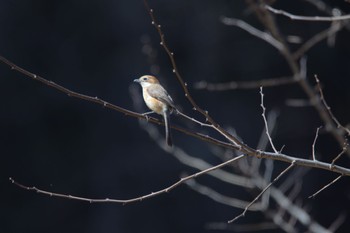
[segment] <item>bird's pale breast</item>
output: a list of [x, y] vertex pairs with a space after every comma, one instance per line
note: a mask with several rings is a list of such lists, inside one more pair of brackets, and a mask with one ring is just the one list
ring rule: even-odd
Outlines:
[[146, 104], [150, 109], [158, 114], [163, 115], [163, 110], [168, 106], [162, 102], [154, 98], [147, 94], [147, 92], [143, 92], [143, 96]]

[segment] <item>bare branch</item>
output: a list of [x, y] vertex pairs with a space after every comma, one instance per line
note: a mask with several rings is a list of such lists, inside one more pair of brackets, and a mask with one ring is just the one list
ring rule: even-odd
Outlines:
[[304, 16], [292, 14], [286, 11], [282, 10], [276, 9], [268, 5], [265, 5], [265, 8], [271, 12], [275, 14], [282, 15], [287, 17], [293, 20], [308, 21], [333, 21], [346, 20], [350, 19], [350, 15], [334, 16], [330, 17], [316, 16]]
[[[314, 90], [313, 86], [309, 83], [305, 76], [300, 78], [300, 74], [302, 74], [301, 69], [302, 69], [301, 64], [298, 66], [297, 62], [294, 58], [284, 38], [279, 31], [275, 21], [271, 15], [272, 13], [266, 7], [262, 7], [253, 1], [249, 1], [255, 11], [260, 20], [271, 33], [273, 37], [277, 40], [283, 45], [280, 51], [284, 57], [292, 72], [295, 77], [299, 77], [298, 82], [300, 86], [310, 100], [314, 107], [317, 111], [324, 124], [332, 135], [337, 141], [342, 148], [344, 142], [343, 135], [339, 133], [339, 132], [334, 124], [332, 117], [328, 114], [318, 97]], [[350, 153], [348, 150], [347, 153], [350, 157]], [[345, 132], [349, 135], [349, 131]]]
[[[219, 203], [229, 206], [237, 208], [244, 209], [249, 203], [245, 201], [235, 198], [226, 196], [217, 192], [214, 190], [206, 186], [200, 184], [194, 180], [190, 180], [185, 183], [186, 184], [190, 187], [190, 188], [203, 195]], [[251, 206], [250, 210], [253, 211], [260, 211], [263, 209], [261, 204], [259, 203], [255, 203]]]
[[[310, 232], [318, 233], [323, 232], [331, 233], [329, 231], [316, 222], [312, 220], [312, 219], [306, 210], [295, 204], [278, 189], [272, 186], [271, 189], [271, 194], [280, 207], [286, 209], [291, 216], [295, 218], [304, 226], [309, 229]], [[275, 216], [277, 217], [276, 221], [280, 220], [280, 216]]]
[[272, 87], [292, 84], [297, 82], [297, 80], [292, 77], [281, 77], [277, 78], [274, 78], [257, 80], [253, 81], [233, 81], [225, 83], [209, 83], [205, 81], [201, 81], [194, 84], [194, 88], [199, 89], [205, 89], [209, 91], [224, 91], [228, 90], [245, 89], [256, 89], [262, 87], [260, 86], [267, 87]]
[[[328, 4], [324, 1], [320, 0], [303, 0], [306, 2], [314, 6], [320, 11], [325, 13], [331, 16], [337, 16], [344, 15], [344, 12], [340, 9], [335, 7]], [[334, 21], [337, 22], [344, 22], [346, 23], [345, 27], [347, 28], [348, 31], [350, 28], [350, 24], [347, 22], [349, 21]]]
[[297, 182], [302, 179], [303, 176], [307, 173], [309, 169], [300, 168], [300, 166], [298, 169], [294, 169], [294, 170], [283, 182], [278, 188], [282, 193], [286, 193], [291, 187], [295, 186]]
[[[327, 17], [332, 19], [333, 26], [313, 37], [299, 48], [294, 54], [290, 52], [285, 39], [279, 32], [270, 12], [287, 16], [310, 18], [311, 17], [293, 15], [288, 12], [258, 5], [263, 13], [259, 18], [265, 26], [268, 32], [261, 31], [255, 28], [241, 20], [223, 17], [222, 22], [227, 25], [234, 25], [269, 43], [281, 52], [291, 69], [291, 76], [277, 79], [268, 79], [250, 82], [230, 82], [231, 89], [243, 88], [244, 89], [260, 87], [262, 114], [265, 126], [265, 132], [274, 152], [269, 152], [257, 150], [245, 145], [241, 139], [230, 131], [223, 128], [204, 110], [199, 107], [191, 95], [186, 83], [181, 76], [175, 62], [174, 55], [167, 45], [161, 27], [156, 20], [153, 10], [148, 5], [148, 1], [144, 0], [145, 5], [160, 38], [160, 43], [169, 57], [174, 73], [184, 92], [185, 96], [191, 104], [193, 108], [205, 117], [205, 121], [198, 120], [177, 110], [178, 115], [201, 126], [213, 129], [227, 139], [229, 143], [217, 139], [200, 133], [174, 126], [172, 128], [189, 135], [222, 147], [226, 148], [228, 153], [236, 153], [241, 152], [242, 154], [218, 165], [214, 166], [201, 159], [190, 156], [178, 147], [168, 148], [163, 145], [159, 144], [164, 150], [174, 155], [178, 160], [187, 165], [201, 171], [185, 177], [165, 188], [149, 194], [130, 199], [94, 199], [51, 192], [45, 190], [27, 186], [17, 182], [13, 179], [9, 178], [12, 183], [18, 187], [45, 195], [93, 203], [98, 202], [107, 202], [125, 204], [144, 200], [169, 192], [183, 183], [218, 202], [245, 209], [242, 214], [228, 222], [232, 222], [245, 215], [248, 210], [261, 210], [268, 207], [268, 202], [270, 198], [274, 199], [280, 208], [272, 217], [275, 223], [288, 232], [298, 232], [294, 229], [297, 220], [312, 232], [329, 232], [312, 220], [306, 209], [301, 208], [301, 204], [292, 203], [301, 186], [301, 182], [293, 183], [291, 180], [292, 190], [286, 185], [288, 192], [284, 193], [281, 187], [272, 187], [276, 182], [292, 168], [298, 166], [327, 170], [341, 175], [309, 197], [313, 197], [334, 183], [343, 176], [350, 176], [350, 169], [335, 165], [336, 161], [347, 151], [347, 143], [341, 140], [345, 134], [350, 135], [350, 130], [341, 125], [335, 117], [324, 99], [319, 80], [315, 77], [320, 94], [320, 98], [313, 86], [307, 81], [306, 60], [302, 57], [308, 49], [328, 36], [333, 35], [347, 22], [335, 17]], [[276, 149], [273, 143], [269, 128], [271, 125], [265, 115], [264, 96], [261, 83], [271, 86], [290, 84], [297, 82], [301, 86], [316, 109], [330, 132], [335, 136], [339, 143], [344, 142], [343, 149], [331, 163], [321, 162], [316, 159], [315, 148], [320, 128], [317, 129], [315, 138], [312, 147], [312, 159], [302, 159], [284, 154]], [[1, 61], [16, 71], [56, 89], [70, 96], [95, 103], [139, 119], [143, 119], [158, 124], [164, 124], [161, 120], [143, 115], [111, 104], [97, 97], [93, 97], [74, 92], [66, 88], [27, 71], [21, 68], [1, 56]], [[208, 174], [226, 182], [247, 188], [257, 187], [261, 192], [249, 203], [223, 195], [206, 186], [196, 183], [195, 177]], [[220, 168], [248, 156], [253, 160], [258, 162], [250, 164], [250, 160], [246, 160], [246, 168], [256, 169], [256, 174], [249, 170], [251, 181], [243, 175], [231, 174]], [[288, 163], [288, 167], [281, 172], [270, 182], [273, 169], [273, 160], [277, 160]], [[229, 84], [209, 84], [200, 81], [199, 87], [216, 90], [228, 90], [223, 85]], [[151, 137], [155, 135], [153, 130], [154, 126], [141, 121], [141, 126], [152, 126], [145, 127]], [[262, 158], [266, 158], [265, 165], [259, 166]], [[300, 64], [296, 61], [301, 57]], [[265, 168], [264, 173], [259, 170]], [[261, 203], [256, 202], [261, 198]], [[249, 230], [254, 230], [255, 225]]]
[[[40, 76], [30, 72], [18, 66], [12, 62], [1, 56], [0, 57], [0, 61], [7, 65], [11, 67], [11, 69], [42, 83], [66, 94], [70, 97], [76, 98], [95, 103], [107, 108], [117, 111], [129, 116], [141, 119], [145, 119], [150, 122], [161, 125], [164, 125], [164, 122], [155, 118], [131, 111], [116, 105], [110, 103], [104, 100], [97, 97], [94, 97], [78, 93], [53, 82], [46, 79]], [[186, 134], [214, 144], [228, 148], [234, 148], [238, 149], [241, 148], [235, 145], [224, 142], [196, 132], [192, 132], [186, 129], [179, 127], [171, 126], [171, 128]], [[212, 128], [218, 129], [213, 126]]]
[[322, 128], [322, 126], [321, 126], [317, 128], [316, 133], [312, 146], [312, 156], [313, 160], [316, 160], [315, 151], [315, 146], [318, 136], [320, 128]]
[[19, 183], [10, 177], [9, 180], [14, 184], [19, 187], [29, 191], [33, 191], [42, 194], [54, 197], [57, 197], [93, 203], [114, 203], [127, 204], [140, 201], [154, 197], [159, 195], [164, 194], [169, 192], [176, 187], [189, 180], [200, 176], [220, 168], [238, 160], [244, 157], [246, 155], [241, 155], [215, 166], [209, 168], [185, 177], [181, 179], [175, 183], [163, 189], [149, 194], [134, 198], [128, 199], [114, 199], [110, 198], [98, 199], [88, 198], [71, 195], [64, 194], [52, 192], [49, 192], [45, 190], [34, 187], [36, 186], [30, 187]]
[[245, 224], [240, 225], [236, 224], [235, 225], [224, 223], [209, 223], [206, 228], [210, 230], [223, 230], [235, 232], [258, 232], [263, 231], [274, 230], [278, 228], [275, 223], [269, 222], [262, 222], [260, 223]]
[[292, 56], [296, 60], [303, 56], [305, 53], [315, 45], [323, 40], [341, 30], [345, 24], [337, 23], [335, 24], [333, 24], [328, 28], [327, 29], [316, 34], [303, 44], [302, 45], [298, 50], [294, 52]]
[[332, 232], [336, 232], [337, 229], [343, 224], [346, 219], [346, 213], [341, 213], [343, 214], [340, 214], [338, 218], [333, 222], [329, 228], [329, 231]]
[[332, 160], [331, 167], [333, 167], [335, 163], [348, 149], [349, 144], [348, 143], [346, 139], [345, 140], [344, 145], [342, 151]]
[[342, 177], [344, 176], [342, 175], [339, 176], [332, 181], [326, 185], [324, 186], [319, 190], [315, 193], [309, 196], [308, 198], [313, 198], [321, 192], [333, 184], [337, 181]]
[[[337, 119], [332, 112], [330, 107], [327, 103], [324, 96], [319, 79], [318, 78], [316, 74], [315, 77], [314, 75], [317, 84], [317, 88], [318, 88], [320, 94], [320, 98], [325, 108], [332, 119], [336, 124], [337, 126], [337, 128], [339, 128], [343, 130], [347, 133], [348, 136], [350, 136], [350, 130], [342, 125]], [[332, 126], [326, 125], [326, 130], [329, 130], [329, 126], [330, 127]]]
[[263, 193], [267, 190], [277, 181], [287, 172], [292, 168], [295, 166], [295, 162], [293, 162], [284, 170], [271, 182], [254, 198], [252, 202], [249, 203], [241, 214], [237, 216], [233, 219], [228, 221], [228, 223], [231, 223], [242, 217], [244, 217], [247, 211], [250, 207], [252, 205], [260, 198]]
[[[308, 160], [286, 155], [281, 153], [275, 153], [265, 152], [253, 149], [241, 142], [237, 138], [230, 134], [210, 118], [208, 121], [212, 124], [212, 128], [218, 132], [232, 143], [226, 143], [202, 134], [196, 132], [192, 132], [182, 128], [178, 127], [172, 126], [174, 129], [189, 135], [222, 147], [238, 150], [250, 156], [254, 156], [260, 158], [265, 158], [277, 160], [282, 161], [289, 163], [295, 162], [296, 165], [322, 169], [331, 171], [342, 174], [346, 176], [350, 176], [350, 169], [336, 165], [331, 167], [330, 164], [318, 161], [314, 161]], [[147, 119], [144, 115], [127, 110], [118, 106], [114, 105], [96, 97], [87, 96], [70, 90], [51, 81], [49, 81], [22, 68], [9, 61], [1, 56], [0, 57], [0, 61], [10, 66], [14, 70], [27, 76], [33, 79], [41, 82], [73, 97], [79, 98], [84, 100], [96, 103], [108, 108], [118, 111], [130, 116], [138, 118]], [[159, 124], [164, 124], [163, 122], [151, 117], [147, 117], [148, 121]]]
[[260, 87], [261, 103], [261, 105], [260, 105], [262, 109], [263, 110], [262, 115], [264, 121], [266, 132], [266, 134], [273, 149], [275, 153], [279, 153], [278, 152], [275, 147], [273, 143], [272, 139], [270, 135], [268, 126], [267, 121], [265, 114], [266, 109], [264, 105], [264, 100], [263, 87]]
[[257, 29], [245, 22], [241, 20], [233, 18], [223, 17], [222, 16], [221, 21], [222, 23], [229, 26], [235, 26], [240, 28], [257, 37], [267, 42], [278, 50], [283, 50], [283, 44], [281, 43], [268, 33], [261, 31]]
[[[283, 194], [283, 190], [288, 188], [288, 184], [297, 181], [304, 173], [305, 169], [298, 169], [296, 173], [291, 174], [288, 178], [289, 182], [283, 182], [283, 186], [287, 186], [282, 189], [282, 187], [276, 188], [272, 186], [263, 194], [266, 194], [269, 190], [271, 193], [271, 198], [282, 208], [292, 216], [292, 218], [301, 222], [305, 227], [313, 229], [318, 229], [310, 232], [329, 232], [316, 222], [312, 221], [307, 212], [293, 203], [289, 197], [287, 197]], [[175, 147], [172, 151], [161, 142], [161, 137], [154, 132], [159, 132], [155, 129], [149, 129], [149, 127], [156, 128], [152, 125], [148, 124], [142, 124], [142, 125], [158, 145], [164, 150], [170, 153], [181, 162], [186, 165], [199, 169], [198, 165], [204, 162], [200, 159], [190, 156], [180, 149], [180, 148]], [[234, 198], [225, 196], [208, 187], [198, 184], [195, 180], [191, 180], [185, 183], [190, 186], [189, 187], [213, 200], [226, 205], [242, 208], [242, 204], [247, 202]], [[237, 175], [220, 170], [216, 170], [208, 174], [222, 181], [248, 188], [253, 188], [251, 182], [246, 183], [237, 183], [239, 177], [235, 178]], [[297, 232], [292, 230], [292, 226], [288, 224], [277, 215], [273, 217], [274, 222], [280, 227], [288, 232]], [[263, 210], [267, 208], [267, 205], [263, 199], [256, 207], [255, 203], [251, 208], [259, 208], [265, 213]], [[273, 122], [269, 125], [275, 126], [276, 113], [268, 115], [268, 122]], [[297, 184], [289, 195], [294, 195], [301, 186], [301, 181]], [[260, 179], [259, 179], [254, 183], [266, 183]], [[253, 162], [262, 160], [254, 158]], [[267, 162], [271, 162], [273, 160], [264, 160]], [[257, 172], [251, 173], [256, 175], [259, 173]], [[252, 178], [252, 180], [256, 180], [256, 178]], [[264, 148], [263, 144], [260, 145]], [[254, 186], [260, 188], [260, 186]], [[266, 197], [267, 200], [270, 197]], [[249, 184], [249, 187], [246, 185]]]
[[[274, 132], [276, 125], [278, 114], [277, 110], [272, 110], [268, 112], [267, 117], [267, 122], [269, 126], [272, 133]], [[266, 129], [262, 130], [260, 138], [257, 147], [257, 149], [262, 150], [266, 150], [267, 146], [268, 146], [269, 140], [266, 136], [266, 134], [265, 130]], [[251, 174], [256, 174], [259, 169], [262, 160], [254, 158], [253, 157], [252, 163], [249, 170]], [[264, 177], [267, 178], [264, 180], [270, 181], [273, 168], [271, 168], [268, 172], [266, 168]], [[266, 162], [265, 163], [265, 167], [269, 166], [271, 165]]]
[[[283, 189], [285, 190], [289, 187], [288, 183], [292, 184], [299, 180], [300, 177], [303, 176], [305, 169], [298, 169], [298, 172], [292, 174], [283, 182], [282, 186], [276, 188], [272, 186], [262, 195], [264, 195], [270, 190], [271, 197], [279, 206], [281, 208], [290, 215], [292, 219], [298, 220], [301, 224], [310, 229], [310, 232], [325, 232], [330, 233], [326, 229], [311, 219], [310, 215], [303, 209], [292, 202], [293, 197], [301, 186], [301, 182], [297, 182], [293, 189], [290, 193], [288, 197], [283, 194]], [[180, 160], [183, 164], [197, 168], [196, 165], [203, 163], [201, 160], [184, 154], [183, 150], [178, 151], [179, 148], [169, 151], [169, 148], [165, 146], [159, 139], [159, 135], [155, 138], [153, 138], [158, 131], [146, 129], [149, 132], [151, 137], [157, 142], [159, 146], [173, 155]], [[194, 190], [206, 195], [213, 200], [225, 204], [223, 200], [228, 200], [230, 205], [239, 203], [240, 200], [225, 196], [205, 186], [199, 184], [193, 180], [191, 180], [191, 184], [197, 184], [199, 188]], [[231, 183], [237, 179], [232, 176], [237, 176], [232, 173], [220, 173], [226, 171], [216, 170], [208, 174], [225, 182]], [[280, 215], [274, 214], [272, 218], [276, 225], [277, 225], [288, 232], [298, 232], [293, 230], [293, 227], [288, 223], [282, 219]], [[255, 181], [256, 185], [260, 183], [266, 186], [265, 182], [259, 178], [256, 177], [251, 180]], [[260, 203], [261, 211], [267, 208], [265, 201], [263, 199]], [[272, 121], [274, 123], [276, 113], [271, 115], [273, 116], [268, 115], [268, 122]], [[148, 128], [150, 127], [155, 128], [153, 125], [147, 124], [142, 124], [143, 126]], [[262, 161], [259, 159], [253, 158], [253, 161]], [[253, 175], [260, 175], [256, 171]], [[266, 160], [266, 162], [270, 162], [273, 160]], [[213, 175], [217, 172], [221, 172], [216, 175]], [[234, 182], [233, 184], [239, 185], [238, 183]], [[256, 188], [261, 188], [259, 184]], [[269, 124], [270, 126], [274, 126], [274, 124]], [[264, 211], [262, 212], [266, 214], [268, 212]], [[249, 182], [250, 186], [253, 182]], [[214, 198], [210, 197], [214, 194]], [[248, 187], [244, 185], [241, 187]]]
[[284, 231], [288, 233], [295, 233], [299, 232], [294, 228], [296, 227], [292, 225], [285, 220], [284, 221], [283, 215], [282, 215], [278, 212], [273, 211], [268, 211], [266, 214], [270, 217], [276, 226], [277, 226]]
[[333, 11], [332, 13], [333, 8], [326, 4], [324, 1], [320, 0], [303, 0], [306, 2], [314, 6], [320, 11], [322, 11], [328, 14], [329, 15], [333, 15]]
[[[202, 134], [196, 132], [194, 133], [179, 127], [172, 126], [174, 129], [194, 137], [199, 138], [203, 140], [214, 144], [220, 146], [231, 149], [235, 149], [240, 151], [250, 156], [254, 156], [260, 158], [265, 158], [277, 160], [282, 161], [289, 163], [295, 161], [296, 165], [322, 169], [331, 171], [342, 174], [346, 176], [350, 176], [350, 169], [336, 165], [332, 167], [327, 163], [322, 162], [318, 161], [314, 161], [308, 160], [286, 155], [281, 153], [275, 153], [265, 152], [253, 149], [243, 143], [233, 136], [227, 132], [220, 126], [216, 123], [211, 122], [214, 129], [222, 135], [232, 143], [226, 143]], [[51, 81], [49, 81], [26, 70], [18, 66], [4, 58], [0, 55], [0, 61], [10, 66], [14, 70], [27, 76], [33, 79], [41, 82], [45, 84], [69, 95], [70, 96], [82, 99], [88, 101], [93, 102], [114, 110], [119, 111], [127, 115], [139, 118], [146, 119], [144, 115], [130, 111], [120, 107], [114, 105], [96, 97], [92, 97], [74, 92]], [[159, 124], [164, 124], [164, 123], [155, 118], [147, 117], [148, 121]], [[239, 146], [235, 146], [237, 142]]]
[[311, 105], [310, 100], [306, 99], [287, 99], [285, 102], [286, 105], [292, 107], [308, 107], [312, 106], [312, 103]]

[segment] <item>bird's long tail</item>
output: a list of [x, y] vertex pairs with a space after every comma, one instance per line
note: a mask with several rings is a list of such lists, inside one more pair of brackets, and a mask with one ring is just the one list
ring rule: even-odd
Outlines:
[[167, 145], [171, 147], [172, 145], [172, 140], [170, 128], [170, 124], [169, 120], [170, 116], [170, 112], [167, 110], [168, 111], [164, 111], [164, 114], [165, 130], [166, 141]]

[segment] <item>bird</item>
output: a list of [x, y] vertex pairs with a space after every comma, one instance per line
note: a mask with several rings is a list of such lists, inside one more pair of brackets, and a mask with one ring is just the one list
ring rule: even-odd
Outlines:
[[165, 136], [167, 145], [171, 147], [172, 145], [172, 139], [170, 129], [170, 123], [169, 121], [170, 115], [176, 108], [173, 101], [171, 97], [161, 84], [159, 82], [157, 78], [151, 75], [144, 75], [139, 78], [133, 81], [140, 84], [142, 88], [143, 97], [144, 101], [149, 109], [153, 111], [142, 114], [147, 115], [152, 113], [156, 113], [163, 116], [165, 125]]

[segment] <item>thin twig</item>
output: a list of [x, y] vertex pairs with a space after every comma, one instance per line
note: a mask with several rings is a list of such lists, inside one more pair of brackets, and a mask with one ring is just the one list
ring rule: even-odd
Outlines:
[[233, 232], [241, 232], [239, 233], [246, 232], [251, 232], [272, 231], [278, 229], [278, 226], [272, 222], [267, 222], [255, 223], [239, 225], [238, 224], [230, 225], [226, 223], [218, 222], [216, 223], [212, 223], [206, 224], [206, 229], [210, 230], [214, 230], [218, 231], [219, 230], [223, 230]]
[[171, 190], [185, 182], [191, 179], [198, 177], [214, 170], [218, 169], [244, 157], [246, 155], [241, 155], [215, 166], [209, 168], [193, 174], [183, 178], [171, 185], [165, 188], [155, 192], [150, 193], [150, 194], [134, 198], [128, 199], [114, 199], [110, 198], [98, 199], [88, 198], [71, 195], [64, 194], [53, 192], [49, 192], [45, 190], [37, 188], [34, 186], [32, 187], [24, 185], [16, 181], [10, 177], [9, 180], [15, 185], [21, 188], [31, 191], [50, 196], [63, 198], [70, 199], [92, 203], [115, 203], [126, 204], [140, 201], [170, 192]]
[[323, 127], [321, 126], [317, 128], [316, 133], [312, 146], [312, 156], [313, 160], [317, 161], [316, 160], [315, 151], [315, 147], [319, 132], [319, 130]]
[[313, 106], [309, 99], [300, 99], [290, 98], [285, 101], [286, 106], [293, 107], [308, 107]]
[[339, 175], [339, 176], [326, 185], [324, 186], [319, 190], [313, 194], [308, 197], [309, 198], [313, 198], [321, 192], [333, 184], [337, 181], [342, 177], [343, 177], [343, 175]]
[[[328, 15], [333, 16], [337, 16], [344, 15], [344, 12], [339, 8], [335, 8], [335, 7], [328, 4], [324, 1], [320, 0], [303, 0], [306, 2], [314, 6], [320, 11], [325, 13]], [[350, 28], [350, 23], [349, 25], [348, 21], [339, 21], [342, 22], [346, 22], [346, 26], [345, 27], [349, 30]]]
[[284, 216], [281, 216], [279, 212], [273, 211], [267, 211], [266, 214], [268, 216], [271, 218], [275, 225], [279, 227], [283, 232], [290, 233], [296, 233], [298, 232], [295, 225], [294, 226], [289, 224], [283, 217]]
[[333, 167], [335, 163], [348, 149], [349, 144], [348, 143], [346, 138], [345, 140], [344, 145], [341, 152], [333, 159], [331, 163], [331, 167]]
[[[276, 125], [278, 115], [279, 115], [278, 111], [274, 110], [272, 110], [268, 112], [267, 117], [267, 122], [269, 126], [272, 133], [274, 132], [277, 124]], [[269, 139], [266, 136], [265, 128], [264, 130], [263, 128], [257, 147], [257, 149], [265, 151], [266, 150], [269, 143]], [[256, 174], [259, 169], [260, 165], [262, 160], [254, 158], [253, 158], [249, 171], [250, 174]], [[271, 177], [268, 180], [268, 182], [271, 178]], [[274, 168], [270, 169], [273, 170], [273, 169]]]
[[257, 37], [265, 41], [274, 47], [278, 50], [282, 50], [283, 48], [283, 44], [281, 43], [268, 33], [261, 31], [257, 29], [245, 22], [241, 20], [233, 18], [223, 17], [222, 16], [221, 21], [222, 23], [229, 26], [235, 26], [240, 28]]
[[[271, 188], [271, 195], [280, 207], [286, 209], [288, 212], [292, 217], [297, 219], [302, 225], [308, 229], [309, 229], [309, 232], [316, 232], [314, 233], [324, 232], [331, 233], [328, 231], [322, 226], [313, 220], [308, 212], [308, 211], [294, 203], [287, 197], [285, 195], [279, 188], [275, 188], [273, 185]], [[275, 217], [280, 218], [280, 215]], [[276, 219], [278, 223], [278, 221], [280, 219]]]
[[264, 100], [263, 87], [260, 87], [261, 103], [260, 105], [262, 109], [263, 110], [262, 115], [264, 121], [266, 132], [266, 134], [268, 138], [272, 148], [273, 149], [275, 153], [279, 153], [275, 147], [269, 132], [269, 130], [266, 117], [265, 114], [266, 109], [264, 105]]
[[308, 169], [300, 168], [299, 166], [299, 168], [294, 170], [283, 182], [278, 188], [282, 193], [286, 193], [289, 189], [296, 185], [296, 182], [300, 182], [298, 181], [303, 179], [301, 178], [310, 170]]
[[260, 86], [267, 87], [272, 87], [286, 85], [292, 84], [297, 82], [297, 80], [293, 77], [280, 77], [278, 78], [274, 78], [257, 80], [253, 81], [232, 81], [225, 83], [209, 83], [205, 81], [201, 81], [194, 84], [194, 88], [199, 89], [205, 89], [209, 91], [224, 91], [228, 90], [245, 89], [256, 89], [262, 87]]
[[176, 114], [180, 115], [180, 116], [184, 117], [184, 118], [194, 122], [200, 125], [201, 126], [206, 127], [213, 128], [213, 125], [211, 124], [204, 123], [200, 121], [195, 119], [195, 118], [189, 116], [182, 112], [178, 110], [176, 110]]
[[[350, 130], [342, 125], [337, 119], [334, 115], [331, 110], [331, 108], [327, 103], [324, 96], [323, 91], [321, 86], [320, 81], [317, 76], [316, 74], [315, 77], [314, 75], [316, 81], [317, 87], [319, 91], [320, 95], [320, 98], [325, 108], [332, 119], [336, 124], [337, 128], [339, 128], [343, 130], [347, 133], [348, 136], [350, 136]], [[328, 130], [329, 128], [327, 127], [326, 129]]]
[[316, 7], [318, 10], [323, 12], [329, 15], [334, 15], [332, 11], [333, 11], [334, 8], [326, 4], [324, 1], [320, 0], [303, 0], [306, 2]]
[[[197, 182], [193, 179], [188, 181], [185, 184], [192, 189], [201, 194], [213, 200], [218, 203], [237, 208], [244, 209], [249, 203], [245, 201], [235, 198], [224, 195], [204, 185], [202, 185]], [[253, 211], [262, 211], [262, 205], [259, 203], [255, 203], [251, 206], [250, 210]]]
[[252, 200], [246, 207], [242, 213], [234, 218], [234, 219], [228, 221], [228, 223], [231, 223], [242, 217], [244, 217], [246, 213], [250, 207], [252, 205], [260, 198], [263, 193], [267, 190], [277, 181], [287, 172], [292, 168], [295, 166], [295, 161], [294, 161], [284, 170], [271, 182]]
[[299, 59], [301, 57], [310, 49], [315, 45], [331, 35], [332, 35], [339, 31], [343, 28], [345, 24], [340, 23], [331, 26], [325, 30], [320, 32], [316, 34], [307, 41], [301, 45], [301, 47], [296, 51], [292, 55], [295, 60]]
[[329, 228], [329, 231], [332, 232], [336, 232], [339, 227], [343, 224], [346, 219], [346, 215], [348, 214], [345, 213], [343, 213], [339, 215], [337, 219], [333, 222]]
[[276, 9], [268, 5], [265, 5], [265, 8], [271, 12], [275, 14], [277, 14], [285, 16], [293, 20], [308, 21], [333, 21], [346, 20], [350, 19], [350, 15], [334, 16], [330, 17], [316, 16], [305, 16], [292, 14], [286, 11], [282, 10]]

